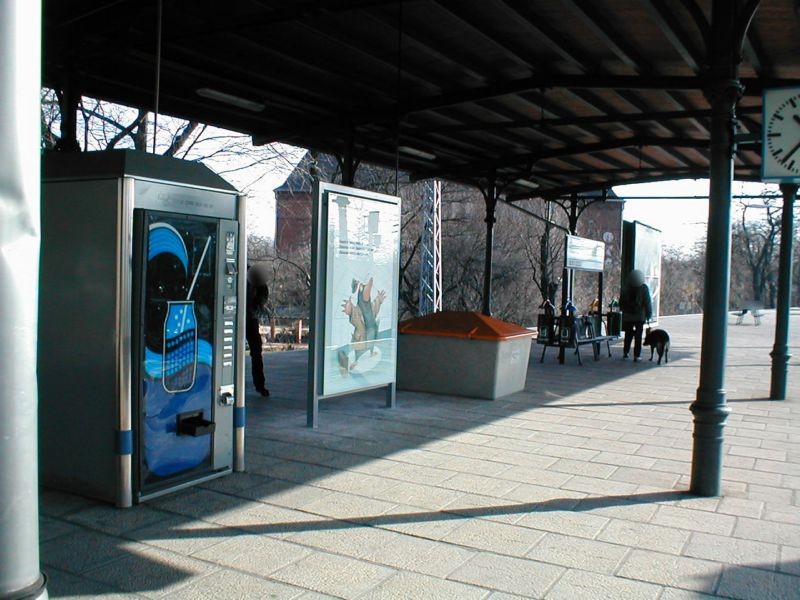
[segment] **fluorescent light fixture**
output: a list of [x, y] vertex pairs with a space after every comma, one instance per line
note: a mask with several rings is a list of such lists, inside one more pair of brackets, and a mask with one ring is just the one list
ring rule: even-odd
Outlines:
[[398, 151], [402, 153], [420, 158], [426, 160], [432, 161], [436, 159], [436, 155], [428, 152], [411, 147], [407, 146], [398, 146]]
[[196, 94], [202, 97], [210, 99], [254, 112], [262, 112], [265, 108], [265, 104], [263, 103], [250, 100], [211, 88], [204, 88], [196, 89]]
[[538, 183], [524, 179], [515, 179], [514, 183], [520, 186], [525, 187], [529, 189], [537, 189], [540, 187]]

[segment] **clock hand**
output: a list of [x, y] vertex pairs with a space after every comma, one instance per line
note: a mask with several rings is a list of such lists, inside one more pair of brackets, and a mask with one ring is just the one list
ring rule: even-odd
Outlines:
[[798, 142], [787, 154], [787, 155], [783, 157], [784, 158], [780, 160], [781, 164], [785, 164], [794, 153], [799, 149], [800, 149], [800, 142]]

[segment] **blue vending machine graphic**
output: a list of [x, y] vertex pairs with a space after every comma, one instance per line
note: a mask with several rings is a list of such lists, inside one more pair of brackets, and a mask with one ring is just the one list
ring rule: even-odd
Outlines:
[[168, 307], [167, 316], [164, 322], [164, 339], [162, 353], [162, 383], [165, 390], [169, 393], [177, 393], [190, 390], [194, 386], [197, 369], [198, 355], [197, 324], [193, 301], [168, 301]]
[[144, 305], [140, 336], [144, 341], [141, 376], [141, 406], [142, 412], [140, 478], [143, 489], [156, 488], [172, 479], [208, 469], [211, 464], [214, 423], [214, 321], [217, 285], [216, 261], [218, 232], [216, 221], [196, 217], [184, 217], [144, 211], [142, 217], [145, 222], [147, 252], [140, 277]]

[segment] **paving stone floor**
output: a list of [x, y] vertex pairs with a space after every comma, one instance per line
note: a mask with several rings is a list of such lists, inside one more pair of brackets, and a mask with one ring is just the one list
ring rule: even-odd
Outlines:
[[698, 499], [685, 493], [690, 473], [691, 417], [688, 407], [697, 386], [701, 319], [697, 316], [664, 318], [673, 339], [669, 365], [621, 361], [618, 345], [613, 359], [558, 365], [554, 353], [541, 365], [534, 345], [525, 391], [493, 402], [400, 392], [396, 410], [383, 409], [381, 394], [366, 394], [323, 402], [318, 431], [305, 428], [305, 352], [266, 355], [271, 399], [250, 396], [246, 473], [236, 474], [124, 511], [52, 490], [42, 492], [41, 554], [52, 597], [219, 599], [235, 598], [484, 599], [697, 599], [715, 597], [765, 599], [800, 599], [800, 379], [797, 375], [800, 311], [793, 316], [790, 401], [768, 402], [769, 362], [775, 315], [768, 313], [759, 328], [751, 322], [729, 328], [728, 398], [733, 409], [726, 428], [724, 496]]

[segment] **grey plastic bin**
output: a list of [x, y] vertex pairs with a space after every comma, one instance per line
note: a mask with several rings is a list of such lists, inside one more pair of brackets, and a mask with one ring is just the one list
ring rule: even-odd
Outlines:
[[493, 399], [524, 390], [533, 332], [520, 326], [472, 312], [445, 311], [402, 322], [399, 328], [397, 380], [398, 389], [459, 396]]

